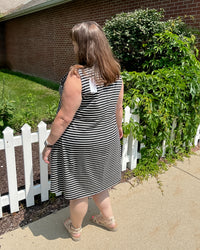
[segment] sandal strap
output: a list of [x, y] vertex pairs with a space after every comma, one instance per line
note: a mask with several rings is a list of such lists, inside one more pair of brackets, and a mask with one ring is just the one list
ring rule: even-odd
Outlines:
[[102, 214], [97, 214], [99, 215], [94, 216], [94, 218], [93, 218], [97, 223], [106, 225], [115, 224], [115, 220], [114, 216], [109, 218], [104, 218]]
[[82, 231], [82, 227], [79, 228], [75, 228], [71, 222], [70, 225], [71, 230], [72, 230], [76, 233], [80, 233]]
[[64, 224], [69, 228], [67, 229], [71, 232], [70, 233], [74, 234], [78, 234], [81, 233], [82, 229], [82, 227], [78, 228], [75, 228], [72, 223], [71, 219], [68, 219], [66, 223]]

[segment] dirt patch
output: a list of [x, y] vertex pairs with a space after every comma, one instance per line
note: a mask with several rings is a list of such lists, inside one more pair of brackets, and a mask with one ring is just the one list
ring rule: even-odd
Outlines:
[[[19, 190], [23, 189], [25, 185], [24, 170], [23, 150], [22, 146], [17, 146], [19, 147], [15, 147], [16, 170], [17, 176], [17, 182], [18, 190]], [[8, 186], [7, 171], [6, 166], [5, 152], [4, 150], [0, 150], [0, 191], [1, 195], [9, 193], [8, 192]], [[33, 172], [33, 176], [34, 184], [39, 183], [40, 177], [39, 157], [39, 144], [37, 143], [33, 143], [32, 146], [32, 152]], [[48, 173], [50, 176], [50, 167], [48, 167]]]

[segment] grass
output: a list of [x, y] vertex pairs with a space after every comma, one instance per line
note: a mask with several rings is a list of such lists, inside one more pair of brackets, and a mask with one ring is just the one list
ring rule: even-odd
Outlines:
[[33, 129], [36, 129], [37, 125], [41, 120], [51, 123], [56, 114], [56, 112], [59, 100], [59, 84], [51, 81], [32, 76], [21, 74], [23, 73], [14, 72], [7, 70], [0, 70], [0, 91], [1, 99], [5, 98], [10, 101], [13, 101], [14, 110], [13, 118], [9, 122], [9, 126], [11, 126], [14, 130], [19, 132], [20, 128], [25, 123], [27, 123], [33, 127]]

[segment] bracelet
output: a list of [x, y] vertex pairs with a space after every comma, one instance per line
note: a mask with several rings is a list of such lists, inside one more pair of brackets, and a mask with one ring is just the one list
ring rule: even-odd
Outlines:
[[51, 143], [50, 145], [46, 139], [44, 143], [45, 147], [47, 147], [52, 148], [53, 146]]

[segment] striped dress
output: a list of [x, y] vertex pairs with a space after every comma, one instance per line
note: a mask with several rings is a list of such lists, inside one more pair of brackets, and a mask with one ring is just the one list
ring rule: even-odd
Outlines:
[[82, 86], [82, 102], [73, 119], [62, 135], [54, 145], [51, 152], [50, 162], [51, 166], [51, 182], [50, 191], [53, 193], [63, 192], [64, 199], [76, 199], [91, 196], [112, 187], [121, 181], [121, 151], [119, 134], [116, 121], [116, 106], [122, 85], [122, 81], [121, 78], [114, 83], [106, 87], [97, 85], [94, 82], [92, 76], [93, 71], [90, 67], [90, 69], [79, 70]]

